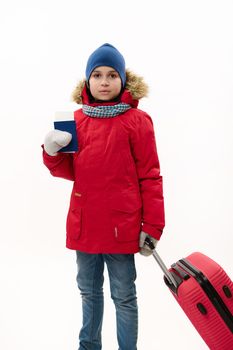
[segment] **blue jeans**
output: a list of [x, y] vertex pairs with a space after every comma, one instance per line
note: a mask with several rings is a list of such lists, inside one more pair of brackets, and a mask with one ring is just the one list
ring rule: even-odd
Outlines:
[[117, 337], [119, 350], [136, 350], [138, 327], [138, 313], [135, 282], [136, 272], [134, 258], [134, 254], [89, 254], [76, 251], [78, 268], [77, 281], [82, 297], [83, 323], [79, 336], [80, 344], [79, 350], [98, 350], [102, 349], [101, 336], [104, 300], [103, 296], [104, 270], [104, 265], [106, 262], [110, 283], [111, 297], [114, 302], [116, 311]]

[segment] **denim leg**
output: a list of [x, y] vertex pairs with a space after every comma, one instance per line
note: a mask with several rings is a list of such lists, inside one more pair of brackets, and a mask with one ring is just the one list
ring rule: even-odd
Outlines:
[[107, 265], [110, 281], [111, 296], [114, 302], [116, 310], [117, 330], [117, 335], [119, 350], [137, 350], [138, 321], [138, 312], [136, 292], [135, 282], [136, 278], [136, 271], [135, 267], [134, 254], [105, 254], [104, 257]]
[[81, 293], [82, 299], [83, 323], [79, 336], [80, 344], [79, 350], [99, 350], [102, 348], [101, 339], [101, 335], [103, 315], [103, 285], [104, 279], [103, 275], [104, 267], [104, 262], [102, 254], [87, 254], [82, 252], [76, 251], [77, 257], [78, 274], [77, 275], [77, 283]]

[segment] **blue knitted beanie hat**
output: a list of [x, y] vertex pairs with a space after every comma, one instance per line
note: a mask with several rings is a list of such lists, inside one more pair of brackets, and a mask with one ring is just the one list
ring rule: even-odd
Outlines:
[[105, 44], [96, 49], [90, 56], [87, 62], [86, 71], [86, 81], [89, 81], [90, 77], [91, 74], [94, 69], [100, 66], [108, 66], [113, 68], [119, 73], [122, 83], [123, 87], [125, 86], [126, 78], [125, 66], [125, 62], [124, 58], [120, 52], [113, 46], [107, 43], [105, 43]]

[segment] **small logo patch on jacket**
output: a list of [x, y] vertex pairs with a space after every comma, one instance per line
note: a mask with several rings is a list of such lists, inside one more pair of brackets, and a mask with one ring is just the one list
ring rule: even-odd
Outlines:
[[118, 230], [116, 226], [115, 228], [115, 236], [117, 239], [118, 235]]
[[81, 193], [75, 192], [74, 195], [78, 197], [81, 197]]

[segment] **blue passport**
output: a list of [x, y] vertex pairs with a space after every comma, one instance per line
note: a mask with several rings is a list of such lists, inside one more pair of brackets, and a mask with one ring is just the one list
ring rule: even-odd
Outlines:
[[66, 131], [72, 134], [72, 139], [70, 143], [66, 146], [59, 150], [59, 152], [74, 152], [78, 151], [78, 141], [77, 136], [76, 125], [75, 120], [68, 120], [66, 121], [54, 121], [54, 128], [62, 131]]

